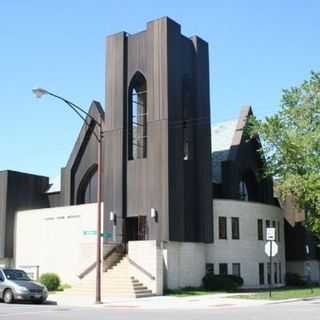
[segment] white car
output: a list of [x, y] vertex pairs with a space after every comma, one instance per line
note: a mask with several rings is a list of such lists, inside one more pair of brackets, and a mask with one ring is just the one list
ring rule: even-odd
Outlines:
[[48, 292], [45, 286], [30, 279], [27, 274], [23, 270], [4, 268], [0, 268], [0, 298], [6, 303], [11, 303], [17, 300], [32, 301], [38, 303], [42, 303], [46, 301], [48, 294]]

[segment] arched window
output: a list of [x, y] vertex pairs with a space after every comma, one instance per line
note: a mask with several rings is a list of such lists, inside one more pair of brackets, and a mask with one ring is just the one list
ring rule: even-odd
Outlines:
[[94, 165], [90, 167], [80, 182], [77, 194], [77, 204], [93, 203], [97, 202], [97, 166], [95, 163]]
[[129, 94], [128, 123], [128, 159], [131, 160], [146, 158], [147, 156], [147, 88], [146, 81], [143, 75], [139, 72], [137, 72], [132, 79], [129, 88]]

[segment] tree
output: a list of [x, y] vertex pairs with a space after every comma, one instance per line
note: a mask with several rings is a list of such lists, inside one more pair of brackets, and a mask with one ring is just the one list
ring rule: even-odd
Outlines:
[[264, 174], [267, 176], [273, 176], [276, 181], [277, 191], [282, 201], [289, 196], [293, 197], [297, 207], [306, 212], [306, 224], [310, 230], [320, 235], [320, 73], [311, 72], [311, 76], [309, 80], [304, 81], [302, 85], [285, 90], [284, 89], [281, 101], [280, 110], [275, 114], [262, 120], [258, 120], [254, 117], [250, 118], [248, 124], [248, 132], [251, 137], [260, 137], [265, 161], [265, 170]]

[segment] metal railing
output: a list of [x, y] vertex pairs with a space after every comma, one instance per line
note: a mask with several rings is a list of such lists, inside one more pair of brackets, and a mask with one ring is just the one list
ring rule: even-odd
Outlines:
[[[120, 244], [114, 247], [107, 253], [103, 256], [103, 261], [107, 260], [110, 257], [115, 253], [123, 253], [123, 246]], [[78, 278], [82, 279], [89, 273], [96, 268], [96, 262], [94, 262], [88, 266], [85, 270], [78, 275]]]
[[154, 280], [157, 278], [151, 274], [151, 273], [146, 270], [141, 266], [134, 261], [128, 257], [128, 259], [129, 263], [135, 267], [140, 271], [151, 279]]

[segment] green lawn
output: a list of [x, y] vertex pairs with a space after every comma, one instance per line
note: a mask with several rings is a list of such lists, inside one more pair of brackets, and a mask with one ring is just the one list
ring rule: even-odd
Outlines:
[[[304, 298], [320, 296], [320, 287], [314, 287], [313, 289], [309, 288], [281, 288], [272, 290], [272, 295], [271, 300], [283, 300], [297, 298]], [[184, 288], [172, 290], [167, 290], [163, 293], [168, 296], [184, 297], [193, 296], [198, 296], [212, 294], [225, 293], [222, 291], [209, 291], [202, 288], [197, 288], [187, 287], [189, 288]], [[230, 298], [253, 299], [262, 299], [269, 300], [269, 291], [258, 291], [260, 292], [255, 292], [230, 296]]]
[[[272, 295], [271, 300], [283, 300], [297, 298], [303, 298], [320, 296], [320, 287], [316, 287], [311, 290], [311, 288], [284, 288], [276, 289], [272, 290]], [[254, 299], [264, 299], [268, 300], [269, 298], [269, 292], [267, 291], [261, 291], [263, 292], [258, 292], [245, 294], [237, 296], [233, 296], [232, 298]]]
[[220, 293], [222, 292], [216, 292], [208, 291], [202, 288], [198, 288], [188, 287], [187, 288], [175, 289], [173, 290], [169, 289], [165, 290], [164, 295], [180, 297], [197, 296]]

